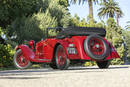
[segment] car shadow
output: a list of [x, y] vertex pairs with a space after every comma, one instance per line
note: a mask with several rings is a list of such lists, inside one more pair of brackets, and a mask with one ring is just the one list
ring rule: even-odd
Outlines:
[[22, 79], [20, 80], [24, 79], [22, 80], [29, 79], [40, 79], [42, 77], [17, 77], [11, 76], [13, 77], [0, 77], [0, 79]]
[[[103, 70], [101, 69], [100, 69], [96, 66], [92, 67], [82, 67], [70, 68], [67, 70], [88, 70], [86, 69], [90, 70], [88, 69], [95, 70]], [[129, 66], [112, 66], [111, 68], [111, 66], [108, 68], [105, 69], [118, 69], [129, 68]]]
[[[61, 72], [70, 73], [79, 73], [94, 72], [107, 72], [107, 70], [111, 70], [112, 68], [112, 70], [117, 69], [129, 68], [129, 66], [111, 66], [107, 69], [100, 69], [96, 66], [92, 67], [70, 67], [69, 69], [65, 70], [54, 70], [50, 68], [40, 69], [33, 69], [19, 70], [12, 70], [4, 71], [0, 71], [0, 79], [39, 79], [44, 77], [37, 77], [37, 75], [43, 75], [56, 74], [60, 74]], [[33, 76], [36, 75], [36, 77]]]
[[128, 66], [123, 66], [125, 67], [110, 67], [107, 69], [118, 69], [129, 68]]
[[[39, 79], [44, 77], [40, 77], [36, 75], [42, 75], [40, 74], [44, 72], [48, 72], [48, 73], [53, 71], [55, 70], [49, 69], [26, 69], [24, 70], [10, 70], [4, 71], [0, 71], [0, 79], [18, 79], [22, 80], [29, 79]], [[37, 76], [34, 76], [35, 75]]]
[[[42, 72], [40, 73], [45, 72], [51, 72], [55, 70], [49, 69], [26, 69], [22, 70], [16, 69], [18, 70], [10, 70], [4, 71], [0, 71], [0, 76], [5, 76], [18, 75], [31, 75], [33, 73], [39, 73]], [[36, 74], [34, 75], [38, 75], [40, 74]]]

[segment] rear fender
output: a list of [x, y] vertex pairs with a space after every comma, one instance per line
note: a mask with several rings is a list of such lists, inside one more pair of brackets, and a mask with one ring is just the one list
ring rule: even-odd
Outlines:
[[[69, 44], [74, 44], [74, 49], [75, 47], [77, 52], [79, 50], [77, 49], [75, 44], [78, 44], [74, 42], [76, 41], [72, 41], [75, 39], [71, 38], [73, 39], [68, 38], [70, 39], [66, 38], [66, 39], [58, 41], [59, 44], [63, 46], [64, 49], [68, 59], [80, 59], [81, 57], [80, 58], [79, 53], [73, 54], [69, 54], [67, 50], [68, 47], [70, 47]], [[79, 42], [78, 40], [77, 42]], [[82, 51], [82, 50], [81, 49], [81, 51]]]
[[24, 57], [28, 60], [30, 60], [30, 61], [34, 59], [35, 58], [35, 54], [32, 49], [31, 49], [26, 45], [19, 45], [16, 49], [16, 50], [21, 49], [22, 52]]
[[59, 41], [58, 43], [63, 46], [64, 49], [67, 56], [68, 59], [69, 57], [69, 55], [67, 51], [67, 48], [69, 44], [69, 42], [65, 41]]
[[111, 50], [110, 48], [111, 59], [112, 58], [120, 58], [119, 54], [117, 52], [112, 44], [110, 43]]

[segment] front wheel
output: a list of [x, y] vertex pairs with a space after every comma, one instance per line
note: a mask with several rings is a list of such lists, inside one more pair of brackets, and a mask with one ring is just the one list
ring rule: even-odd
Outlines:
[[57, 68], [63, 70], [68, 69], [70, 62], [70, 60], [68, 59], [64, 49], [63, 46], [59, 45], [57, 48], [56, 53], [56, 62]]
[[20, 48], [19, 50], [17, 50], [14, 56], [13, 61], [16, 68], [23, 69], [27, 68], [32, 65], [32, 63], [24, 57], [22, 52]]
[[108, 68], [110, 64], [110, 61], [106, 60], [108, 61], [98, 61], [96, 62], [99, 68], [102, 69]]

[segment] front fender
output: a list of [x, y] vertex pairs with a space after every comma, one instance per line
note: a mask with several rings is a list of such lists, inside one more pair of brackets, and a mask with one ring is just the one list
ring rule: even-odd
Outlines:
[[31, 49], [26, 45], [22, 45], [24, 44], [20, 45], [16, 48], [16, 50], [21, 49], [22, 52], [24, 57], [29, 60], [31, 61], [31, 60], [35, 58], [35, 54], [32, 49]]

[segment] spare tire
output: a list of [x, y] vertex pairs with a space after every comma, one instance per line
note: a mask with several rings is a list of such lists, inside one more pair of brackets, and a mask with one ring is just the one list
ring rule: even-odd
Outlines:
[[84, 48], [85, 52], [89, 55], [88, 56], [96, 60], [102, 60], [106, 58], [107, 56], [108, 58], [109, 51], [107, 43], [105, 41], [101, 36], [97, 35], [93, 34], [95, 35], [91, 35], [86, 38], [84, 42]]

